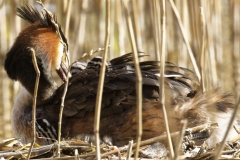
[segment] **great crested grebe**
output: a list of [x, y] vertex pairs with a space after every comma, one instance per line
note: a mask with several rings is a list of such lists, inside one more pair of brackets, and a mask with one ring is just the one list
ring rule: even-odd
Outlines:
[[[22, 7], [17, 8], [17, 14], [31, 24], [20, 32], [13, 45], [6, 56], [4, 67], [8, 75], [11, 79], [19, 81], [22, 85], [20, 92], [16, 98], [12, 112], [12, 126], [14, 135], [25, 143], [32, 142], [32, 129], [31, 125], [32, 109], [32, 97], [34, 89], [36, 74], [33, 66], [30, 47], [34, 49], [36, 53], [37, 64], [41, 72], [37, 99], [36, 124], [38, 136], [49, 138], [49, 139], [37, 138], [37, 142], [41, 144], [48, 144], [50, 139], [57, 139], [58, 118], [61, 99], [63, 92], [64, 84], [58, 87], [52, 76], [52, 70], [56, 70], [62, 79], [67, 75], [62, 64], [63, 46], [49, 17], [46, 13], [41, 13], [36, 10], [28, 6]], [[127, 54], [109, 61], [107, 67], [104, 85], [102, 103], [100, 133], [101, 137], [107, 136], [111, 137], [111, 143], [118, 145], [124, 145], [130, 140], [136, 138], [136, 101], [135, 88], [136, 78], [135, 71], [131, 54]], [[217, 113], [225, 112], [233, 107], [230, 94], [225, 94], [216, 89], [205, 94], [197, 93], [188, 81], [196, 82], [196, 77], [194, 73], [187, 69], [179, 67], [171, 63], [166, 63], [165, 84], [166, 96], [166, 100], [169, 106], [171, 127], [177, 130], [181, 119], [188, 119], [188, 126], [191, 127], [208, 122], [211, 117], [211, 112]], [[101, 62], [101, 58], [95, 57], [87, 64], [79, 65], [76, 63], [72, 68], [72, 76], [69, 80], [69, 85], [65, 100], [62, 125], [62, 137], [71, 138], [83, 135], [89, 135], [93, 134], [94, 110], [99, 74], [99, 66]], [[142, 71], [143, 81], [143, 132], [142, 139], [147, 139], [162, 134], [165, 130], [161, 106], [159, 104], [158, 62], [154, 61], [144, 61], [139, 64]], [[66, 44], [68, 43], [60, 27], [59, 31], [63, 40]]]

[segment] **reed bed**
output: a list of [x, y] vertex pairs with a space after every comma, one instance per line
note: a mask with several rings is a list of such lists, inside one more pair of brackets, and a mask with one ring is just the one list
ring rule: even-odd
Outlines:
[[[135, 0], [130, 0], [126, 1], [129, 17], [131, 20], [135, 43], [129, 38], [129, 28], [125, 16], [126, 12], [121, 1], [109, 0], [110, 9], [106, 10], [105, 0], [70, 0], [66, 1], [46, 0], [41, 1], [49, 11], [56, 14], [59, 22], [68, 40], [70, 61], [74, 61], [80, 58], [84, 53], [88, 53], [94, 50], [108, 46], [105, 42], [105, 37], [109, 36], [109, 50], [108, 59], [110, 59], [133, 51], [133, 42], [137, 51], [142, 51], [146, 54], [151, 55], [147, 58], [154, 60], [163, 58], [180, 66], [194, 70], [202, 84], [202, 91], [218, 87], [228, 91], [235, 91], [238, 98], [240, 91], [240, 1], [236, 0], [177, 0], [167, 0], [163, 2], [155, 0], [148, 1], [146, 0], [139, 1]], [[21, 5], [32, 5], [40, 9], [42, 7], [33, 0], [23, 0], [19, 1], [9, 0], [0, 0], [0, 19], [1, 23], [0, 28], [0, 90], [0, 129], [0, 141], [13, 136], [11, 132], [11, 107], [13, 106], [14, 98], [18, 92], [20, 84], [10, 81], [3, 68], [5, 56], [20, 31], [27, 23], [17, 17], [15, 9]], [[106, 35], [106, 22], [110, 19], [109, 30], [111, 35]], [[166, 11], [163, 18], [163, 9]], [[160, 24], [164, 21], [165, 25]]]

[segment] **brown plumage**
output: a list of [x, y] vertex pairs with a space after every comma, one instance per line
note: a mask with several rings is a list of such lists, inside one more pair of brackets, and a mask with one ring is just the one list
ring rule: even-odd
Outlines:
[[[56, 70], [62, 72], [63, 68], [61, 60], [63, 52], [60, 40], [56, 34], [54, 27], [51, 23], [46, 13], [42, 15], [36, 10], [28, 7], [21, 7], [17, 10], [19, 16], [32, 23], [20, 33], [6, 57], [5, 64], [5, 69], [9, 77], [20, 82], [23, 86], [14, 104], [12, 121], [13, 131], [17, 138], [21, 138], [24, 143], [31, 142], [32, 137], [31, 126], [31, 111], [32, 97], [35, 81], [36, 74], [33, 68], [30, 51], [27, 47], [32, 47], [36, 52], [36, 57], [41, 74], [38, 93], [37, 104], [37, 130], [38, 136], [55, 139], [57, 135], [58, 118], [61, 99], [64, 87], [64, 84], [57, 88], [51, 74], [51, 70]], [[130, 140], [136, 138], [136, 87], [135, 89], [136, 78], [132, 55], [130, 53], [112, 60], [108, 64], [105, 78], [102, 103], [100, 133], [101, 137], [109, 136], [112, 144], [119, 145], [124, 145]], [[205, 123], [209, 121], [211, 113], [225, 112], [233, 106], [230, 95], [222, 93], [217, 89], [204, 94], [198, 93], [192, 88], [192, 83], [197, 83], [195, 74], [191, 71], [168, 62], [166, 66], [165, 80], [166, 100], [170, 115], [169, 119], [173, 130], [177, 130], [181, 119], [189, 119], [189, 127]], [[69, 80], [69, 85], [64, 105], [62, 137], [67, 138], [80, 137], [93, 134], [94, 111], [101, 60], [101, 57], [96, 57], [87, 64], [73, 66], [74, 74]], [[154, 61], [144, 61], [139, 64], [142, 71], [143, 85], [143, 134], [142, 139], [147, 139], [159, 135], [165, 131], [161, 106], [159, 104], [158, 62]], [[36, 141], [41, 144], [50, 143], [49, 139], [40, 138]], [[139, 52], [139, 57], [145, 56]], [[62, 38], [64, 36], [60, 28]], [[66, 44], [67, 39], [63, 38]]]

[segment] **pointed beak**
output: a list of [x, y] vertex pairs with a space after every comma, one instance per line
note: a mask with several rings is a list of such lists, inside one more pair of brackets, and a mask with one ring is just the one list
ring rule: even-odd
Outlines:
[[56, 71], [59, 76], [62, 80], [64, 82], [66, 82], [68, 74], [68, 68], [65, 63], [61, 62], [60, 67], [59, 69], [56, 69]]

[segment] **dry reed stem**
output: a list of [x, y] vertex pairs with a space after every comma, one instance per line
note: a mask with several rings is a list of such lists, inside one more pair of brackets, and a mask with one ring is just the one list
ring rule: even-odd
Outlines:
[[[57, 152], [57, 156], [60, 157], [60, 148], [61, 134], [62, 120], [62, 116], [64, 107], [64, 103], [68, 87], [69, 80], [69, 76], [67, 76], [65, 84], [64, 89], [63, 95], [61, 99], [61, 103], [59, 115], [58, 130], [58, 143]], [[70, 66], [69, 65], [67, 75], [69, 74], [70, 70]], [[68, 62], [69, 60], [67, 56]]]
[[127, 152], [126, 160], [130, 160], [132, 151], [133, 141], [132, 139], [131, 141], [129, 141]]
[[102, 65], [100, 70], [100, 74], [99, 78], [97, 95], [96, 100], [95, 112], [94, 121], [94, 130], [95, 136], [96, 142], [95, 140], [96, 148], [96, 158], [99, 160], [101, 159], [100, 154], [100, 137], [99, 139], [100, 120], [101, 108], [103, 91], [104, 81], [105, 75], [106, 65], [108, 50], [110, 35], [110, 29], [111, 25], [110, 22], [110, 18], [111, 12], [110, 14], [111, 9], [110, 4], [110, 0], [106, 0], [106, 27], [105, 44], [105, 48], [104, 53], [102, 56]]
[[[180, 33], [179, 28], [176, 24], [178, 23], [175, 21], [174, 29], [176, 33], [177, 38], [173, 38], [176, 44], [176, 47], [173, 49], [178, 51], [180, 52], [176, 54], [177, 60], [177, 65], [180, 66], [188, 66], [188, 55], [186, 45], [183, 43], [182, 38], [181, 31]], [[181, 18], [182, 16], [182, 21], [184, 26], [186, 30], [191, 31], [190, 28], [188, 19], [189, 15], [189, 10], [186, 9], [187, 4], [187, 0], [182, 0], [184, 1], [175, 1], [175, 4], [178, 9], [180, 13]], [[173, 21], [174, 16], [172, 11], [172, 19]], [[191, 40], [188, 41], [191, 42]], [[188, 32], [187, 34], [189, 34]]]
[[189, 43], [188, 40], [186, 33], [186, 31], [185, 31], [182, 23], [181, 20], [180, 16], [174, 3], [172, 0], [169, 0], [169, 1], [171, 5], [177, 20], [184, 40], [189, 54], [191, 60], [195, 71], [199, 81], [201, 80], [201, 77], [197, 64], [192, 51]]
[[[96, 26], [97, 28], [95, 33], [94, 34], [98, 39], [99, 40], [95, 42], [99, 45], [97, 46], [104, 46], [106, 36], [105, 38], [105, 36], [106, 32], [105, 34], [106, 26], [106, 13], [101, 11], [106, 7], [104, 2], [106, 1], [98, 1], [98, 5], [97, 10], [98, 11], [97, 15], [95, 15], [97, 19], [97, 23]], [[113, 33], [111, 33], [110, 33], [110, 40], [112, 39], [112, 34]], [[112, 17], [112, 14], [115, 14], [111, 11], [109, 12], [113, 13], [109, 16]], [[110, 47], [108, 55], [109, 53], [110, 55], [111, 49]], [[111, 27], [112, 27], [115, 25], [111, 25]], [[111, 32], [112, 32], [112, 30], [112, 28], [109, 30], [111, 30]], [[92, 41], [92, 39], [90, 39], [88, 40]], [[91, 5], [88, 6], [91, 8]], [[112, 46], [112, 43], [110, 42], [108, 43], [111, 43]], [[91, 30], [90, 31], [91, 33]]]
[[[207, 91], [208, 90], [216, 86], [217, 85], [221, 85], [221, 80], [218, 80], [217, 76], [216, 65], [216, 58], [218, 58], [221, 56], [220, 53], [218, 55], [217, 50], [218, 50], [216, 47], [217, 40], [215, 35], [218, 28], [222, 28], [215, 25], [217, 24], [214, 24], [216, 18], [212, 18], [218, 16], [209, 8], [214, 8], [214, 3], [212, 3], [209, 1], [205, 1], [200, 4], [204, 9], [204, 18], [206, 17], [204, 26], [205, 34], [205, 40], [204, 47], [205, 47], [204, 60], [206, 62], [202, 62], [204, 64], [203, 69], [204, 67], [204, 78], [202, 77], [204, 79], [203, 82], [205, 83], [204, 85]], [[201, 34], [200, 39], [202, 39], [203, 34], [201, 20], [200, 18], [199, 23], [200, 29], [199, 29]], [[212, 17], [208, 16], [209, 11], [212, 15]], [[219, 70], [221, 70], [221, 66], [219, 66]], [[198, 50], [201, 51], [201, 48]], [[200, 66], [201, 64], [201, 62], [200, 61]], [[216, 40], [215, 42], [213, 41]]]
[[[79, 59], [75, 56], [79, 55], [76, 53], [82, 53], [82, 51], [81, 47], [83, 46], [84, 42], [84, 38], [86, 37], [85, 34], [86, 30], [85, 32], [86, 26], [86, 13], [85, 11], [88, 6], [87, 0], [83, 0], [81, 1], [82, 5], [81, 4], [80, 18], [78, 24], [77, 32], [76, 37], [75, 41], [74, 39], [73, 55], [71, 58], [74, 59]], [[80, 45], [80, 49], [79, 47]]]
[[[115, 27], [116, 29], [115, 20], [114, 22], [116, 12], [114, 12], [115, 10], [114, 5], [112, 5], [113, 2], [112, 1], [110, 2], [112, 6], [111, 9], [110, 21], [111, 25], [110, 40], [112, 41], [109, 41], [109, 44], [111, 44], [111, 46], [115, 46], [115, 39], [114, 41], [115, 37], [114, 39], [115, 35]], [[109, 50], [108, 57], [109, 59], [113, 59], [115, 56], [115, 47], [110, 47]], [[103, 34], [99, 33], [99, 45], [103, 44], [100, 42], [104, 42], [101, 39], [101, 35]], [[99, 27], [100, 29], [100, 25], [99, 23]], [[106, 21], [104, 20], [103, 20], [104, 22]]]
[[[222, 87], [223, 83], [223, 80], [224, 74], [222, 74], [221, 70], [223, 69], [223, 65], [222, 64], [224, 63], [223, 58], [223, 46], [222, 42], [223, 40], [222, 35], [223, 37], [223, 32], [222, 27], [218, 27], [221, 26], [222, 26], [222, 20], [221, 9], [219, 5], [219, 2], [215, 1], [213, 1], [213, 12], [214, 12], [212, 16], [213, 24], [214, 26], [212, 27], [213, 35], [213, 40], [215, 40], [213, 43], [215, 52], [214, 53], [209, 55], [212, 56], [209, 61], [210, 61], [211, 65], [211, 67], [212, 75], [211, 73], [212, 81], [213, 86], [221, 85]], [[217, 64], [221, 64], [221, 66], [217, 66]], [[216, 70], [219, 69], [220, 71], [220, 72]], [[208, 24], [210, 23], [205, 23]], [[205, 15], [207, 15], [206, 13]], [[219, 75], [221, 76], [218, 76]]]
[[129, 14], [129, 13], [126, 0], [122, 0], [122, 1], [124, 8], [125, 16], [127, 24], [128, 32], [130, 39], [131, 47], [133, 51], [134, 62], [135, 72], [137, 77], [136, 80], [136, 93], [137, 97], [136, 102], [137, 123], [137, 130], [136, 145], [135, 160], [138, 158], [139, 151], [141, 139], [142, 133], [142, 76], [139, 64], [136, 42], [134, 36], [134, 34], [132, 24]]
[[33, 159], [34, 160], [76, 160], [75, 156], [69, 156], [67, 157], [53, 158], [47, 158]]
[[0, 0], [0, 8], [2, 8], [4, 4], [4, 0]]
[[72, 0], [68, 0], [67, 11], [66, 20], [65, 29], [65, 33], [66, 39], [69, 39], [69, 27], [70, 17], [71, 13], [70, 15], [72, 7]]
[[62, 120], [62, 116], [64, 107], [64, 103], [67, 90], [68, 86], [69, 78], [68, 74], [69, 75], [70, 68], [69, 64], [69, 60], [68, 55], [67, 46], [65, 42], [63, 40], [60, 33], [58, 24], [55, 21], [53, 17], [53, 14], [49, 11], [46, 9], [41, 0], [36, 2], [39, 3], [42, 7], [44, 11], [45, 9], [46, 14], [48, 14], [51, 19], [51, 23], [55, 26], [56, 32], [56, 33], [60, 39], [60, 41], [62, 44], [64, 48], [63, 52], [66, 56], [66, 58], [68, 62], [68, 71], [64, 89], [63, 95], [61, 99], [61, 105], [59, 114], [58, 131], [58, 141], [57, 156], [60, 157], [60, 148], [61, 134]]
[[200, 46], [201, 52], [200, 50], [201, 56], [200, 64], [201, 76], [201, 81], [202, 91], [204, 92], [206, 91], [205, 78], [205, 65], [204, 67], [205, 61], [205, 25], [204, 14], [203, 7], [200, 7], [200, 16], [201, 28], [202, 32], [201, 47]]
[[[19, 152], [27, 147], [27, 145], [25, 145], [21, 147], [16, 150], [14, 150], [14, 152]], [[30, 147], [27, 154], [27, 156], [29, 155], [29, 158], [32, 155], [32, 149], [31, 149], [31, 152], [29, 152], [30, 151]], [[14, 156], [8, 157], [7, 160], [10, 160], [14, 158]], [[27, 159], [27, 157], [24, 155], [21, 156]], [[29, 155], [29, 153], [31, 154]], [[31, 147], [31, 146], [30, 146]], [[33, 147], [32, 148], [33, 148]]]
[[232, 32], [233, 38], [232, 36], [233, 42], [233, 50], [232, 59], [234, 67], [233, 73], [234, 79], [234, 89], [237, 95], [240, 96], [240, 62], [239, 64], [240, 56], [240, 36], [240, 2], [238, 1], [232, 1], [232, 12], [233, 16]]
[[30, 159], [32, 149], [34, 144], [36, 140], [36, 122], [35, 124], [36, 120], [36, 103], [38, 87], [39, 85], [40, 73], [37, 62], [36, 57], [35, 50], [33, 48], [29, 48], [31, 52], [32, 56], [32, 60], [34, 68], [36, 73], [36, 77], [34, 91], [33, 97], [32, 112], [32, 128], [33, 136], [33, 140], [30, 147], [27, 157], [27, 159]]
[[155, 52], [155, 56], [158, 62], [159, 60], [160, 62], [160, 49], [158, 44], [160, 44], [159, 40], [160, 36], [159, 30], [160, 30], [159, 28], [160, 26], [158, 22], [158, 15], [157, 11], [160, 10], [156, 8], [158, 7], [156, 4], [156, 0], [152, 0], [154, 1], [150, 1], [151, 5], [153, 9], [152, 12], [153, 10], [153, 19], [154, 35], [154, 42]]
[[[14, 151], [13, 153], [13, 151], [5, 153], [0, 152], [2, 153], [0, 153], [0, 157], [12, 157], [19, 158], [23, 156], [23, 155], [28, 153], [30, 151], [26, 150], [22, 150], [24, 151], [16, 151], [18, 152]], [[34, 148], [31, 153], [32, 156], [39, 156], [39, 152], [45, 152], [49, 151], [54, 148], [53, 145], [54, 147], [53, 143], [52, 145], [47, 145], [43, 147], [39, 148]]]
[[142, 42], [140, 29], [139, 16], [140, 15], [138, 5], [139, 1], [137, 0], [133, 0], [131, 1], [132, 3], [132, 7], [133, 11], [132, 9], [133, 17], [133, 24], [134, 30], [133, 30], [134, 32], [137, 48], [138, 51], [142, 51]]
[[[152, 7], [153, 5], [154, 22], [155, 26], [154, 29], [156, 33], [156, 36], [154, 37], [156, 45], [156, 54], [159, 54], [159, 55], [156, 55], [157, 61], [160, 61], [160, 57], [159, 51], [161, 50], [161, 64], [159, 68], [159, 70], [161, 77], [159, 80], [159, 84], [161, 84], [161, 86], [159, 89], [161, 100], [159, 103], [161, 103], [163, 111], [165, 126], [167, 134], [168, 143], [169, 145], [171, 158], [175, 157], [174, 156], [174, 153], [172, 145], [172, 142], [170, 134], [169, 126], [166, 109], [165, 107], [164, 80], [165, 61], [165, 48], [166, 38], [165, 13], [165, 4], [163, 0], [162, 3], [162, 24], [161, 26], [162, 30], [162, 34], [160, 34], [160, 24], [159, 20], [160, 18], [157, 13], [160, 13], [159, 9], [159, 5], [156, 0], [155, 2], [154, 0]], [[161, 39], [160, 41], [160, 37], [162, 37]]]
[[[0, 39], [1, 45], [0, 50], [2, 53], [6, 53], [8, 49], [7, 47], [8, 45], [8, 41], [6, 41], [7, 33], [7, 24], [4, 24], [0, 26], [0, 32], [1, 34]], [[6, 15], [6, 6], [3, 4], [7, 2], [3, 0], [1, 3], [0, 13], [4, 15], [5, 13]], [[5, 16], [1, 16], [0, 20], [2, 21], [0, 22], [5, 22], [7, 21], [7, 17]]]
[[118, 18], [114, 21], [117, 21], [118, 37], [117, 42], [118, 40], [119, 51], [120, 55], [124, 55], [126, 53], [125, 48], [126, 48], [125, 45], [125, 37], [126, 33], [124, 29], [123, 30], [124, 26], [124, 22], [123, 24], [124, 18], [123, 12], [124, 12], [121, 7], [118, 7], [122, 5], [121, 2], [122, 1], [115, 1], [116, 5], [115, 7], [116, 9], [116, 18]]
[[[166, 45], [166, 9], [165, 0], [160, 1], [162, 2], [160, 6], [161, 6], [162, 15], [161, 20], [161, 43], [159, 43], [159, 46], [161, 46], [161, 60], [160, 64], [161, 64], [159, 69], [161, 77], [160, 76], [159, 82], [161, 85], [161, 87], [159, 89], [160, 96], [161, 98], [160, 103], [162, 107], [164, 122], [167, 135], [168, 145], [169, 145], [170, 157], [172, 159], [174, 159], [174, 153], [173, 146], [170, 134], [170, 130], [169, 125], [167, 113], [165, 103], [165, 86], [164, 88], [165, 82], [165, 76], [164, 78], [165, 72], [165, 63]], [[159, 26], [158, 24], [158, 30], [159, 28], [160, 24]], [[156, 35], [159, 36], [160, 38], [160, 35]], [[160, 22], [156, 23], [159, 24], [159, 23]], [[160, 33], [160, 31], [157, 32]]]
[[182, 145], [182, 140], [185, 133], [185, 132], [187, 125], [187, 120], [185, 119], [186, 120], [182, 120], [181, 123], [183, 124], [180, 131], [178, 138], [177, 147], [175, 149], [175, 155], [174, 160], [177, 160], [178, 159], [179, 151]]
[[79, 156], [78, 151], [79, 150], [75, 149], [75, 155], [74, 153], [75, 157], [75, 160], [78, 160], [78, 154]]
[[240, 106], [240, 97], [237, 97], [237, 102], [232, 113], [231, 119], [230, 119], [226, 130], [223, 138], [219, 145], [217, 150], [216, 153], [215, 158], [216, 160], [220, 158], [221, 152], [223, 150], [225, 143], [226, 140], [229, 132], [232, 127], [234, 120], [237, 114], [237, 111]]
[[195, 4], [199, 2], [197, 1], [187, 1], [189, 15], [188, 13], [189, 18], [188, 16], [188, 21], [191, 21], [189, 22], [190, 24], [190, 32], [187, 33], [192, 36], [189, 38], [193, 39], [195, 39], [191, 41], [191, 42], [194, 48], [199, 49], [200, 44], [199, 27], [201, 25], [198, 25], [199, 22], [197, 18], [196, 13], [197, 11], [195, 6], [196, 6]]

